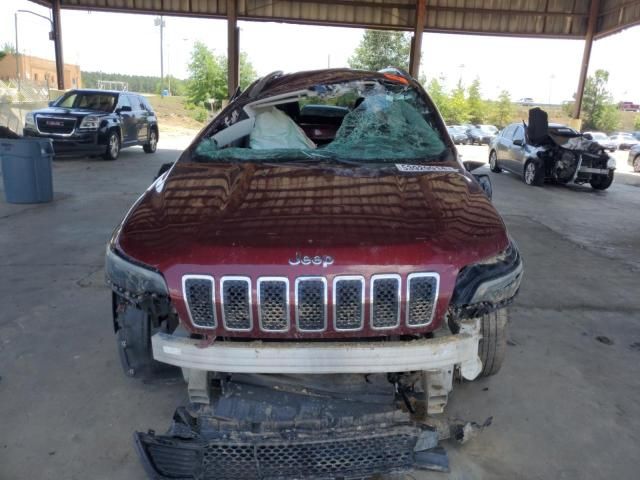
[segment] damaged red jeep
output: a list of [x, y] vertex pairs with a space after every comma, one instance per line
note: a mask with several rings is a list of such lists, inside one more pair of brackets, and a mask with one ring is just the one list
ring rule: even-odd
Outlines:
[[[228, 386], [230, 379], [256, 376], [283, 379], [278, 391], [297, 377], [307, 393], [314, 388], [344, 401], [342, 389], [379, 388], [397, 397], [415, 393], [427, 414], [442, 413], [455, 378], [470, 380], [499, 371], [505, 353], [507, 309], [519, 289], [523, 268], [519, 252], [479, 181], [462, 165], [439, 113], [419, 83], [398, 69], [374, 72], [336, 69], [284, 75], [279, 72], [263, 77], [234, 98], [169, 169], [163, 172], [127, 213], [108, 244], [105, 275], [113, 291], [113, 316], [123, 367], [129, 376], [145, 375], [166, 364], [182, 368], [191, 402], [210, 405], [214, 396], [214, 379]], [[260, 409], [255, 404], [236, 417], [240, 399], [233, 408], [218, 406], [207, 422], [182, 412], [174, 418], [175, 443], [150, 434], [138, 434], [137, 443], [149, 472], [156, 478], [210, 478], [239, 478], [232, 468], [243, 468], [241, 478], [322, 477], [317, 458], [304, 460], [299, 446], [319, 452], [334, 440], [331, 475], [348, 477], [398, 469], [408, 457], [397, 450], [409, 440], [408, 454], [415, 463], [421, 432], [379, 417], [369, 445], [367, 431], [352, 413], [348, 424], [326, 425], [330, 416], [322, 407], [325, 423], [311, 427], [295, 416], [288, 419], [287, 447], [279, 444], [285, 435], [252, 427], [239, 433], [236, 427]], [[355, 459], [371, 449], [390, 452], [369, 460]], [[274, 445], [280, 445], [279, 469], [272, 471]], [[219, 425], [234, 417], [234, 434]], [[338, 375], [354, 379], [345, 388]], [[310, 465], [281, 469], [305, 460]], [[259, 418], [274, 421], [273, 410]], [[263, 379], [252, 388], [265, 388]], [[214, 417], [217, 434], [211, 434]]]

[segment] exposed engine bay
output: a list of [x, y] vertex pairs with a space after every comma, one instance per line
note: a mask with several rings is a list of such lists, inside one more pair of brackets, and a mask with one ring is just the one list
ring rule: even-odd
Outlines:
[[615, 160], [607, 154], [604, 147], [590, 138], [567, 126], [548, 123], [547, 113], [538, 108], [534, 108], [529, 111], [529, 124], [525, 125], [528, 138], [528, 143], [537, 148], [537, 156], [544, 161], [546, 177], [563, 184], [571, 183], [582, 184], [598, 180], [593, 177], [600, 177], [605, 181], [615, 168]]

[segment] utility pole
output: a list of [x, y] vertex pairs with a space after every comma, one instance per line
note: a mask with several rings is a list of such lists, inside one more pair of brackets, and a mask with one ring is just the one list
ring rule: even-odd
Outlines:
[[15, 28], [15, 51], [16, 67], [16, 71], [18, 86], [18, 92], [20, 92], [20, 81], [21, 83], [20, 74], [20, 63], [19, 59], [18, 30], [18, 14], [17, 10], [14, 14]]
[[164, 87], [164, 72], [163, 49], [163, 31], [165, 24], [164, 19], [163, 21], [163, 16], [156, 17], [154, 21], [154, 25], [160, 27], [160, 58], [161, 80], [161, 94]]
[[49, 34], [49, 38], [54, 41], [54, 45], [56, 58], [56, 69], [58, 77], [58, 89], [64, 90], [63, 65], [63, 61], [61, 45], [60, 25], [59, 10], [56, 16], [55, 6], [60, 4], [54, 2], [53, 15], [53, 20], [45, 16], [29, 10], [18, 9], [14, 13], [15, 43], [16, 72], [18, 84], [18, 92], [21, 88], [21, 78], [20, 57], [18, 27], [18, 13], [27, 13], [46, 20], [50, 23], [51, 30]]

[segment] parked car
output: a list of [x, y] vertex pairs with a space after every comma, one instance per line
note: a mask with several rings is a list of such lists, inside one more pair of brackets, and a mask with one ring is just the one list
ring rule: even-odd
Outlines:
[[479, 127], [473, 127], [466, 131], [470, 144], [489, 145], [494, 138], [495, 138], [496, 134], [486, 130]]
[[529, 97], [522, 97], [524, 98], [520, 98], [516, 103], [521, 104], [519, 105], [528, 106], [533, 105], [534, 101], [533, 98]]
[[588, 139], [568, 126], [557, 124], [548, 124], [546, 112], [534, 107], [529, 114], [529, 124], [514, 123], [506, 127], [490, 145], [489, 162], [491, 170], [497, 173], [504, 169], [521, 176], [527, 185], [542, 186], [545, 180], [552, 180], [562, 184], [572, 183], [581, 184], [588, 183], [596, 190], [606, 190], [614, 180], [615, 160], [605, 152], [604, 148], [596, 142]]
[[56, 155], [101, 155], [106, 160], [116, 160], [122, 148], [141, 145], [146, 153], [155, 153], [159, 137], [159, 131], [157, 118], [149, 102], [144, 96], [135, 93], [104, 90], [76, 89], [67, 92], [56, 100], [51, 102], [48, 108], [32, 111], [25, 116], [24, 136], [51, 138]]
[[[468, 380], [498, 372], [505, 352], [507, 309], [519, 289], [523, 268], [520, 255], [502, 220], [476, 179], [464, 168], [434, 104], [415, 79], [395, 73], [337, 69], [282, 75], [279, 71], [253, 83], [203, 129], [175, 163], [144, 192], [117, 227], [106, 251], [106, 276], [113, 290], [113, 319], [125, 372], [134, 376], [160, 362], [184, 368], [192, 401], [209, 402], [208, 380], [242, 372], [308, 375], [347, 373], [359, 375], [380, 374], [389, 380], [388, 388], [403, 392], [422, 371], [425, 412], [441, 412], [456, 375]], [[313, 118], [301, 119], [301, 105], [342, 105], [351, 102], [342, 116], [333, 109], [313, 108]], [[155, 469], [148, 445], [159, 437], [137, 436], [146, 463]], [[164, 449], [181, 448], [189, 439], [173, 437]], [[234, 437], [219, 438], [220, 445], [237, 445]]]
[[467, 144], [469, 140], [467, 135], [464, 129], [460, 126], [447, 126], [447, 130], [451, 138], [455, 144]]
[[610, 139], [605, 133], [601, 132], [591, 131], [583, 132], [583, 136], [586, 138], [589, 138], [595, 141], [607, 150], [613, 152], [617, 150], [617, 144]]
[[499, 130], [496, 126], [487, 124], [479, 124], [481, 125], [477, 125], [477, 127], [484, 131], [485, 131], [494, 136], [498, 134]]
[[640, 141], [640, 131], [635, 131], [633, 132], [632, 133], [633, 137]]
[[633, 172], [640, 172], [640, 144], [634, 146], [630, 148], [628, 158], [628, 164], [633, 167]]
[[631, 134], [626, 132], [616, 132], [610, 136], [610, 140], [616, 145], [619, 150], [625, 150], [630, 148], [636, 145], [640, 144], [640, 141]]

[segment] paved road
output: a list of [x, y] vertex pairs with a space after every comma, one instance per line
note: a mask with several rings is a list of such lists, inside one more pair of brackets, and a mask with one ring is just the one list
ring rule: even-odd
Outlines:
[[[462, 447], [448, 445], [453, 471], [448, 475], [415, 472], [411, 478], [429, 479], [526, 478], [635, 478], [640, 467], [640, 375], [636, 374], [640, 356], [640, 255], [640, 188], [619, 180], [606, 192], [593, 192], [589, 187], [528, 187], [510, 174], [492, 174], [496, 204], [522, 251], [527, 269], [520, 297], [512, 309], [510, 344], [504, 369], [493, 378], [457, 386], [449, 407], [449, 415], [481, 421], [492, 415], [494, 424], [475, 440]], [[139, 149], [125, 150], [118, 161], [68, 160], [55, 162], [56, 199], [52, 204], [19, 206], [0, 203], [0, 416], [3, 434], [0, 439], [0, 479], [144, 479], [130, 437], [133, 430], [165, 430], [176, 405], [185, 400], [184, 384], [141, 384], [121, 376], [111, 327], [109, 293], [103, 285], [103, 249], [112, 229], [133, 201], [150, 182], [161, 163], [175, 159], [186, 139], [173, 139], [154, 155], [145, 155]], [[605, 335], [613, 344], [600, 343], [596, 337]]]

